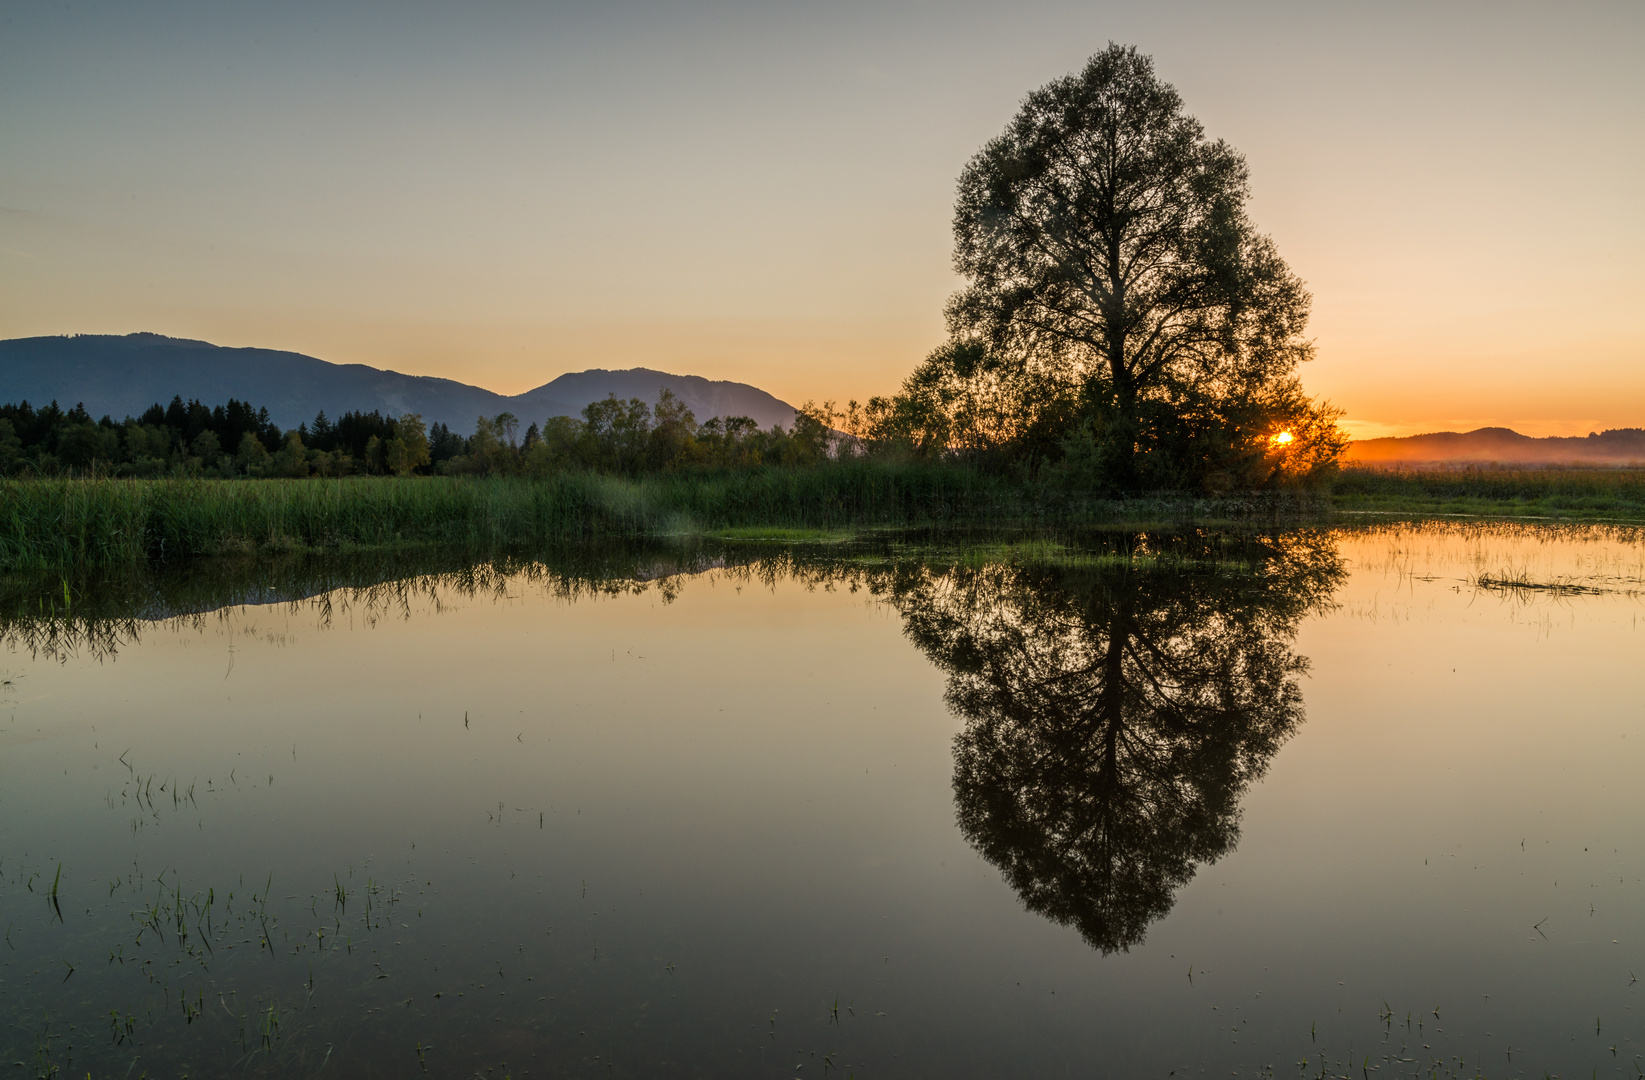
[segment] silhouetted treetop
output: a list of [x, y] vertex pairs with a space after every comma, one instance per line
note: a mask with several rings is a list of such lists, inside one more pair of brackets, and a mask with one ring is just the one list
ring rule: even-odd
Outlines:
[[[898, 446], [917, 454], [949, 453], [1016, 466], [1054, 465], [1072, 484], [1121, 488], [1250, 487], [1316, 473], [1334, 463], [1346, 442], [1333, 424], [1337, 413], [1304, 397], [1295, 368], [1312, 354], [1305, 330], [1311, 297], [1247, 215], [1248, 169], [1233, 147], [1208, 139], [1173, 88], [1157, 78], [1150, 58], [1112, 44], [1079, 71], [1032, 92], [1007, 128], [970, 161], [960, 178], [954, 220], [954, 267], [968, 282], [946, 307], [949, 337], [907, 380], [899, 396], [870, 401], [854, 431], [876, 446]], [[1293, 438], [1270, 442], [1282, 430]]]

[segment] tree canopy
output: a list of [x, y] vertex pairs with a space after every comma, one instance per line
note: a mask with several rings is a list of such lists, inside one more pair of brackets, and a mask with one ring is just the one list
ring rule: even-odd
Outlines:
[[[1054, 463], [1067, 459], [1082, 479], [1120, 487], [1243, 486], [1333, 463], [1344, 443], [1331, 412], [1307, 400], [1296, 378], [1296, 366], [1313, 355], [1306, 328], [1311, 296], [1248, 215], [1249, 175], [1244, 159], [1223, 141], [1209, 139], [1172, 87], [1158, 79], [1151, 60], [1130, 47], [1111, 45], [1079, 71], [1032, 92], [1008, 127], [973, 158], [960, 177], [954, 221], [954, 266], [969, 282], [946, 306], [949, 340], [911, 376], [896, 400], [871, 402], [863, 426], [870, 441], [902, 441], [911, 449]], [[1268, 441], [1285, 430], [1294, 434], [1286, 443]]]

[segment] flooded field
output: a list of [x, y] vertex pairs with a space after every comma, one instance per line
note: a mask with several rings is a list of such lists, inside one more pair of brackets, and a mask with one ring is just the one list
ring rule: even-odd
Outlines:
[[716, 1077], [1645, 1076], [1645, 630], [1645, 539], [1630, 530], [1428, 525], [1250, 535], [1114, 534], [1061, 543], [887, 539], [850, 545], [739, 545], [483, 562], [232, 564], [123, 581], [33, 585], [0, 610], [0, 1059], [14, 1076], [711, 1076]]

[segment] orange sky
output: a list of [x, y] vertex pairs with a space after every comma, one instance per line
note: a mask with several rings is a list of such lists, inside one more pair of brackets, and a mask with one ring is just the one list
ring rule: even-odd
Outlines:
[[1360, 436], [1501, 424], [1539, 435], [1645, 425], [1641, 170], [1645, 162], [1645, 9], [1636, 4], [1385, 6], [1355, 11], [1286, 4], [769, 5], [643, 3], [416, 7], [385, 23], [375, 9], [300, 3], [253, 13], [204, 4], [81, 5], [8, 14], [0, 53], [0, 336], [146, 330], [231, 344], [277, 347], [519, 392], [569, 370], [640, 365], [754, 383], [793, 402], [887, 394], [942, 335], [954, 181], [968, 157], [1005, 124], [1025, 92], [1076, 67], [1111, 38], [1148, 51], [1210, 132], [1244, 151], [1253, 169], [1255, 217], [1312, 289], [1319, 360], [1304, 372], [1309, 388], [1342, 404]]

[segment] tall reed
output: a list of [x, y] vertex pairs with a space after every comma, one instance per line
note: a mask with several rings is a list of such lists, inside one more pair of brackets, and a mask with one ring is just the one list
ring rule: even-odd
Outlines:
[[0, 481], [0, 570], [36, 570], [254, 551], [444, 544], [494, 547], [606, 536], [632, 537], [751, 524], [834, 526], [886, 523], [906, 524], [1025, 508], [1021, 494], [963, 469], [842, 468], [818, 470], [771, 470], [721, 475], [665, 475], [635, 480], [585, 473], [569, 473], [538, 480], [439, 478], [224, 482], [216, 480], [45, 479]]
[[486, 547], [535, 546], [595, 538], [637, 539], [751, 526], [823, 529], [1228, 518], [1246, 518], [1313, 510], [1309, 496], [1199, 500], [1178, 495], [1113, 501], [1029, 484], [959, 466], [869, 461], [808, 468], [666, 473], [635, 479], [581, 472], [541, 478], [355, 478], [335, 480], [43, 479], [0, 481], [0, 571], [37, 571], [261, 551], [380, 549], [424, 544]]
[[1343, 468], [1331, 485], [1333, 500], [1340, 508], [1465, 512], [1509, 515], [1636, 519], [1645, 518], [1645, 469], [1543, 468], [1378, 469], [1363, 467]]

